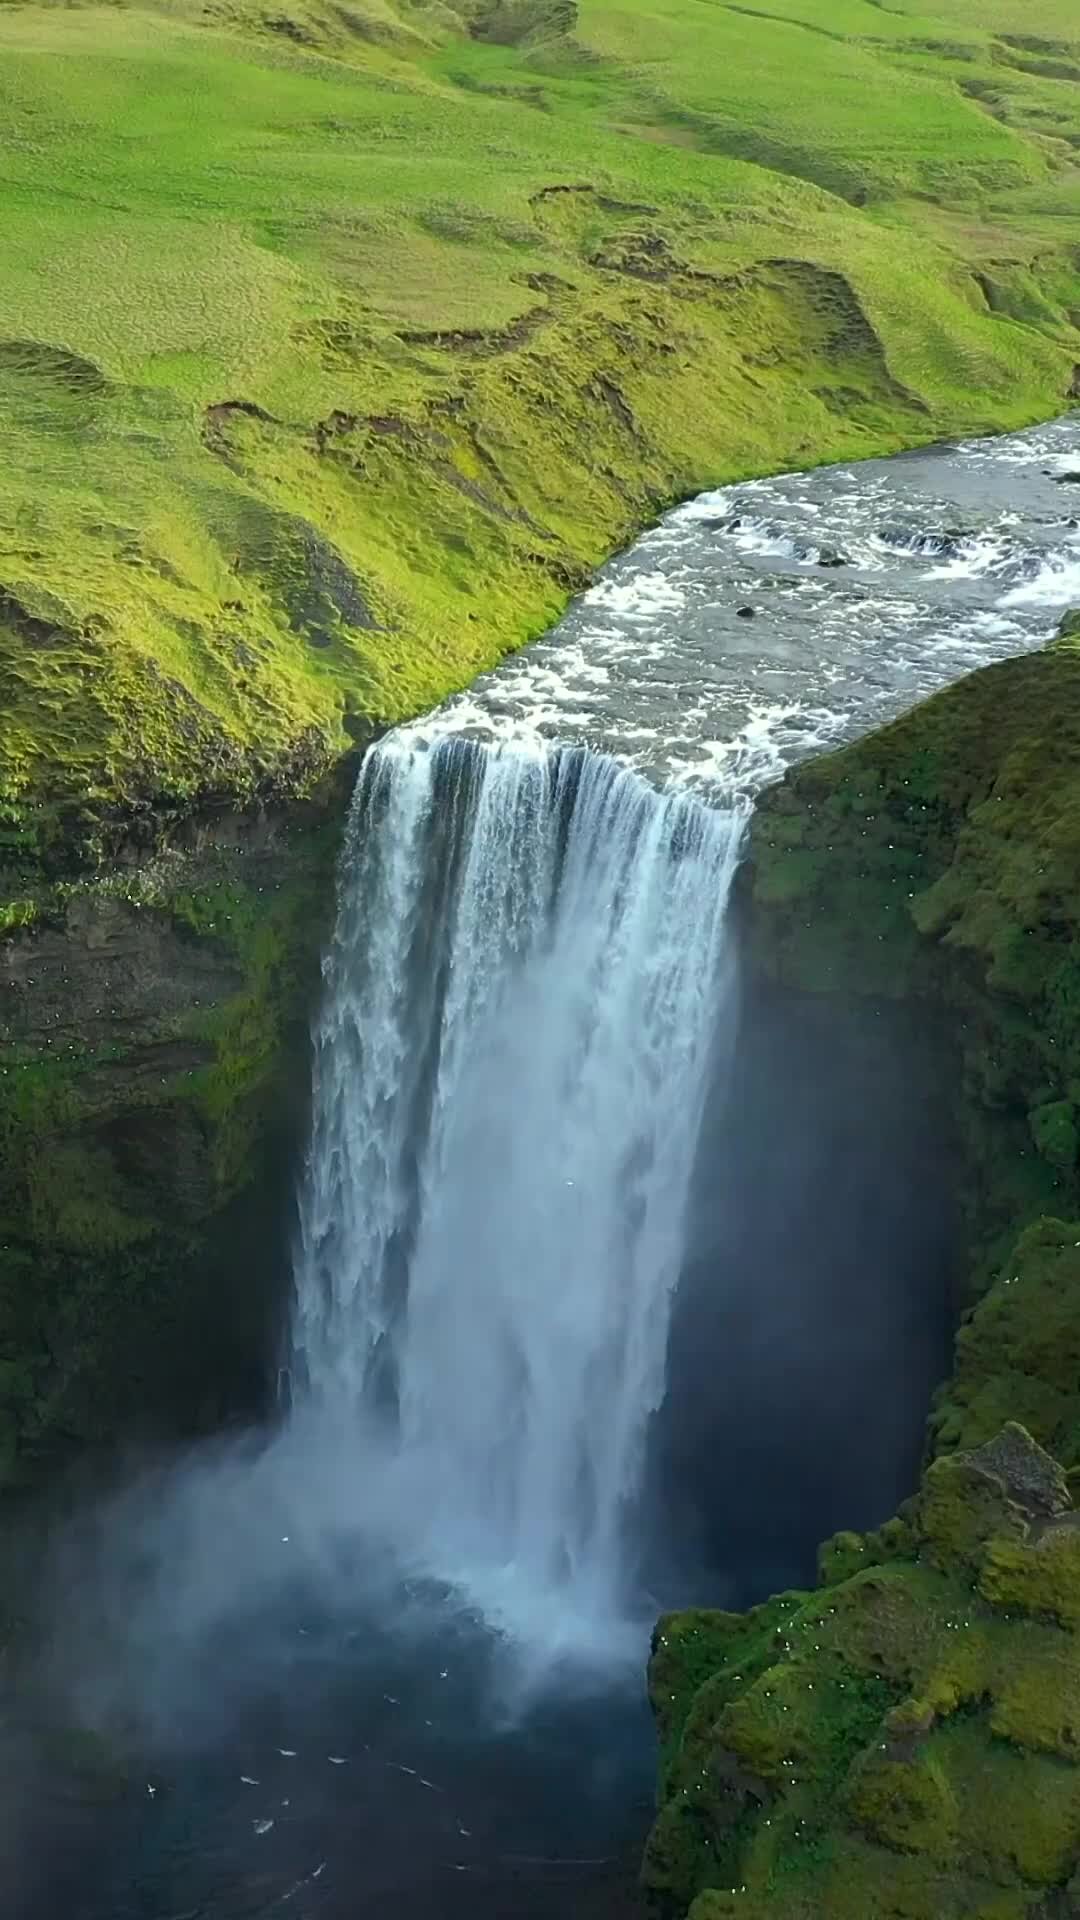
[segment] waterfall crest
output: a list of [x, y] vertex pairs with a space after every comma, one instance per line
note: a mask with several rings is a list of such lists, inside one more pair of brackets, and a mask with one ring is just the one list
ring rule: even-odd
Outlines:
[[682, 1257], [690, 1178], [730, 965], [724, 924], [746, 807], [711, 808], [678, 787], [660, 790], [613, 760], [578, 747], [493, 747], [451, 733], [431, 743], [405, 730], [369, 750], [353, 801], [315, 1055], [314, 1116], [297, 1260], [293, 1376], [304, 1415], [334, 1424], [342, 1448], [355, 1443], [357, 1479], [378, 1479], [399, 1540], [419, 1566], [460, 1586], [489, 1616], [528, 1636], [551, 1611], [597, 1623], [617, 1617], [625, 1599], [627, 1515], [640, 1480], [648, 1418], [662, 1399], [670, 1308]]

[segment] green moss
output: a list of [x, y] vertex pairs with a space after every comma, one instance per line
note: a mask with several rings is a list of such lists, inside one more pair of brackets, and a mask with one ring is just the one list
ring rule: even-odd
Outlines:
[[953, 1785], [940, 1759], [923, 1752], [912, 1758], [894, 1756], [880, 1749], [862, 1753], [847, 1784], [847, 1811], [853, 1823], [870, 1839], [893, 1851], [918, 1853], [941, 1865], [948, 1865], [957, 1854], [959, 1809]]
[[1009, 1540], [994, 1541], [989, 1551], [980, 1578], [980, 1592], [995, 1605], [1074, 1628], [1080, 1621], [1080, 1533], [1061, 1528], [1049, 1533], [1036, 1544]]
[[16, 899], [0, 903], [0, 940], [6, 934], [30, 925], [36, 917], [39, 903], [33, 899]]
[[935, 1408], [931, 1426], [933, 1445], [940, 1451], [983, 1443], [1009, 1418], [1017, 1418], [1070, 1469], [1080, 1466], [1080, 1224], [1048, 1219], [1027, 1230], [1005, 1257], [998, 1275], [958, 1332], [954, 1372]]
[[784, 1624], [793, 1603], [784, 1594], [744, 1615], [699, 1609], [663, 1616], [655, 1628], [649, 1672], [650, 1698], [661, 1734], [663, 1756], [670, 1761], [688, 1738], [692, 1744], [697, 1735], [697, 1728], [686, 1729], [687, 1715], [707, 1680], [710, 1684], [706, 1711], [718, 1710], [746, 1675], [763, 1671], [770, 1658], [770, 1650], [783, 1639]]
[[[968, 1167], [961, 1199], [968, 1238], [969, 1299], [979, 1296], [1023, 1227], [1041, 1217], [1080, 1210], [1073, 1093], [1080, 1088], [1080, 982], [1072, 952], [1080, 934], [1080, 784], [1080, 657], [1070, 639], [1060, 639], [1045, 651], [971, 676], [864, 741], [804, 767], [763, 800], [752, 831], [758, 963], [801, 988], [926, 1000], [949, 1017], [957, 1055], [956, 1124]], [[1056, 712], [1055, 755], [1048, 761], [1044, 746], [1046, 711]]]
[[235, 960], [242, 983], [241, 990], [204, 1011], [191, 1013], [182, 1023], [182, 1032], [204, 1043], [212, 1058], [188, 1076], [180, 1094], [197, 1108], [212, 1144], [218, 1193], [229, 1195], [251, 1173], [253, 1146], [264, 1121], [264, 1106], [280, 1073], [285, 1026], [302, 1018], [306, 1002], [303, 981], [312, 979], [317, 948], [314, 930], [325, 927], [330, 876], [337, 839], [336, 827], [322, 827], [319, 837], [305, 836], [301, 885], [273, 880], [252, 885], [235, 873], [194, 891], [169, 891], [162, 904], [173, 920], [199, 940], [214, 943]]
[[38, 920], [10, 936], [8, 987], [0, 1062], [0, 1474], [8, 1480], [71, 1439], [105, 1440], [127, 1423], [196, 1426], [262, 1391], [286, 1236], [282, 1205], [303, 1113], [308, 1064], [308, 1022], [332, 892], [342, 796], [334, 790], [318, 806], [250, 823], [231, 820], [196, 853], [164, 852], [148, 863], [42, 892]]
[[[931, 1564], [943, 1567], [959, 1565], [976, 1569], [981, 1563], [988, 1537], [1003, 1526], [1000, 1487], [970, 1465], [970, 1456], [954, 1455], [933, 1461], [924, 1478], [919, 1500], [927, 1556]], [[1015, 1524], [1018, 1529], [1023, 1525], [1018, 1517]]]
[[[1062, 1470], [1015, 1425], [981, 1449], [938, 1462], [890, 1535], [896, 1557], [811, 1595], [788, 1595], [769, 1637], [770, 1663], [761, 1671], [750, 1663], [707, 1677], [683, 1718], [683, 1740], [666, 1773], [661, 1811], [646, 1860], [646, 1881], [660, 1909], [715, 1920], [721, 1915], [856, 1920], [902, 1915], [908, 1920], [962, 1920], [962, 1916], [1023, 1914], [1071, 1875], [1080, 1861], [1080, 1748], [1076, 1741], [1080, 1564]], [[770, 1619], [768, 1608], [746, 1617], [744, 1633]], [[735, 1629], [725, 1616], [718, 1644], [727, 1645]], [[696, 1616], [703, 1645], [708, 1637], [707, 1617]]]
[[1080, 1750], [1080, 1680], [1071, 1644], [1065, 1640], [1056, 1652], [1049, 1647], [1037, 1667], [1026, 1661], [1003, 1669], [989, 1724], [991, 1735], [1027, 1751], [1041, 1751], [1074, 1763]]
[[819, 1583], [824, 1586], [838, 1584], [871, 1563], [871, 1548], [865, 1536], [851, 1531], [841, 1531], [820, 1546], [818, 1560]]
[[867, 1568], [887, 1564], [892, 1558], [909, 1553], [912, 1543], [910, 1526], [904, 1518], [896, 1516], [866, 1535], [844, 1530], [821, 1545], [818, 1557], [818, 1583], [824, 1587], [836, 1585]]
[[1047, 1101], [1030, 1111], [1029, 1120], [1033, 1140], [1039, 1153], [1054, 1167], [1071, 1174], [1076, 1165], [1080, 1140], [1077, 1127], [1077, 1108], [1071, 1100]]

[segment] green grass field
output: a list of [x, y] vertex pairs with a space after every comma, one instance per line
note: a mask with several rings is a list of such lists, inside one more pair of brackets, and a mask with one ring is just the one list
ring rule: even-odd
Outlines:
[[1080, 25], [1072, 0], [937, 0], [932, 9], [864, 0], [772, 0], [767, 9], [708, 0], [466, 0], [456, 9], [388, 0], [167, 0], [159, 8], [0, 3], [0, 830], [14, 863], [83, 840], [116, 810], [307, 781], [366, 722], [414, 713], [544, 626], [587, 570], [675, 495], [764, 468], [885, 450], [955, 430], [1015, 426], [1064, 405], [1080, 354]]

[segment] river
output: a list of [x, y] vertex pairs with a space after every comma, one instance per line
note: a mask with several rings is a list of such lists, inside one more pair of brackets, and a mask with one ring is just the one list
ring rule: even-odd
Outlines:
[[[315, 1048], [314, 1132], [299, 1184], [295, 1314], [282, 1354], [282, 1421], [271, 1435], [233, 1438], [142, 1474], [63, 1533], [50, 1566], [56, 1629], [44, 1664], [59, 1718], [75, 1713], [131, 1756], [128, 1791], [92, 1811], [57, 1792], [35, 1748], [6, 1824], [7, 1875], [26, 1920], [261, 1920], [266, 1916], [625, 1916], [634, 1912], [633, 1863], [649, 1813], [653, 1754], [642, 1680], [649, 1621], [660, 1607], [694, 1597], [743, 1604], [778, 1582], [809, 1578], [808, 1544], [835, 1525], [882, 1519], [902, 1491], [941, 1348], [909, 1324], [915, 1241], [892, 1268], [898, 1322], [878, 1322], [868, 1380], [900, 1336], [915, 1343], [907, 1422], [860, 1480], [812, 1393], [785, 1445], [822, 1419], [822, 1493], [802, 1497], [798, 1529], [748, 1530], [747, 1514], [773, 1499], [748, 1420], [736, 1474], [699, 1469], [716, 1491], [697, 1560], [678, 1539], [681, 1487], [656, 1481], [674, 1311], [700, 1248], [690, 1245], [706, 1118], [736, 1067], [739, 994], [726, 903], [753, 794], [795, 760], [873, 727], [969, 669], [1044, 643], [1080, 585], [1080, 424], [1068, 420], [1022, 435], [727, 487], [678, 508], [605, 570], [550, 635], [369, 754], [353, 806]], [[827, 1219], [801, 1282], [806, 1299], [848, 1256]], [[873, 1188], [864, 1232], [889, 1242], [908, 1195]], [[722, 1360], [732, 1395], [756, 1338], [746, 1302]], [[749, 1169], [753, 1157], [727, 1121], [708, 1148]], [[739, 1291], [731, 1251], [694, 1284]], [[871, 1176], [856, 1140], [843, 1147], [860, 1193]]]

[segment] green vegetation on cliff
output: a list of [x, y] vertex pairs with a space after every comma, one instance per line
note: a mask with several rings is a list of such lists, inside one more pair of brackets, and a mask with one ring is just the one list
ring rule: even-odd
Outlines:
[[[939, 1459], [916, 1496], [878, 1536], [843, 1536], [826, 1561], [818, 1592], [781, 1595], [743, 1617], [694, 1612], [662, 1619], [655, 1635], [650, 1687], [670, 1751], [663, 1803], [646, 1858], [646, 1883], [669, 1911], [689, 1911], [699, 1920], [1015, 1920], [1070, 1911], [1047, 1903], [1047, 1894], [1068, 1887], [1080, 1860], [1080, 1535], [1062, 1469], [1015, 1423], [982, 1448]], [[833, 1579], [830, 1557], [859, 1564], [846, 1578]]]
[[110, 1440], [118, 1431], [158, 1434], [215, 1422], [236, 1409], [258, 1406], [273, 1372], [276, 1311], [289, 1257], [288, 1176], [305, 1119], [309, 1056], [308, 1016], [317, 988], [320, 951], [331, 911], [342, 796], [334, 793], [259, 819], [226, 817], [202, 826], [193, 844], [164, 849], [143, 865], [41, 891], [31, 928], [0, 943], [0, 1487], [61, 1446]]
[[384, 0], [129, 4], [49, 6], [0, 3], [0, 438], [0, 837], [9, 857], [9, 924], [38, 858], [99, 851], [110, 816], [305, 788], [354, 735], [430, 704], [546, 624], [587, 571], [663, 503], [700, 483], [1028, 420], [1063, 403], [1080, 359], [1080, 211], [1074, 109], [1080, 37], [1061, 0], [996, 0], [992, 11], [955, 0], [886, 9], [863, 0], [779, 0], [766, 11], [687, 0], [617, 8], [601, 0]]
[[819, 1592], [782, 1595], [743, 1617], [708, 1613], [674, 1616], [658, 1629], [651, 1683], [666, 1753], [660, 1811], [647, 1854], [646, 1880], [663, 1913], [750, 1920], [1065, 1920], [1080, 1909], [1080, 1515], [1080, 964], [1080, 647], [1073, 619], [1049, 649], [978, 672], [854, 745], [800, 767], [763, 798], [753, 828], [747, 903], [756, 964], [789, 986], [814, 993], [920, 1002], [952, 1032], [969, 1277], [952, 1378], [942, 1387], [929, 1425], [929, 1463], [917, 1495], [875, 1535], [840, 1534], [822, 1549]]
[[763, 964], [792, 986], [890, 997], [927, 995], [949, 1009], [960, 1074], [958, 1112], [970, 1169], [965, 1195], [976, 1293], [1023, 1226], [1043, 1215], [1080, 1212], [1080, 777], [1080, 638], [1067, 621], [1060, 637], [1044, 651], [992, 666], [946, 689], [894, 723], [836, 754], [813, 761], [764, 798], [754, 830], [753, 859]]

